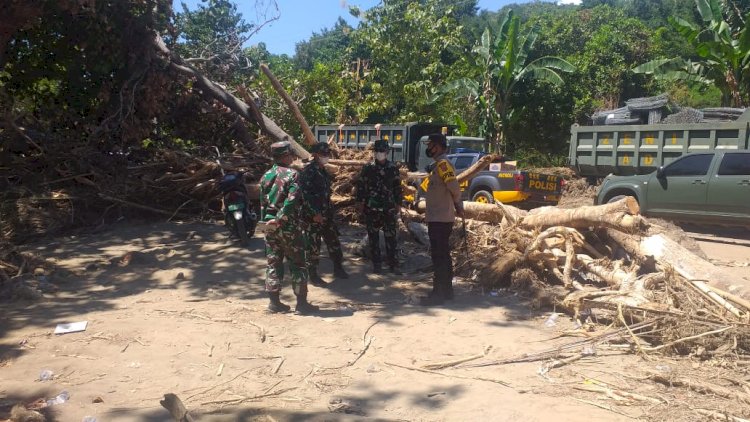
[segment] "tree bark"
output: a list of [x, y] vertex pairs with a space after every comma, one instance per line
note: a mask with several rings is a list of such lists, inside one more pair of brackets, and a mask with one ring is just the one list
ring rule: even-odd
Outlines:
[[475, 177], [478, 173], [488, 167], [491, 162], [497, 157], [493, 155], [485, 155], [476, 162], [471, 166], [459, 174], [457, 177], [458, 182], [461, 183], [465, 181], [470, 180]]
[[357, 167], [361, 167], [367, 164], [368, 162], [369, 161], [357, 160], [353, 160], [335, 159], [331, 159], [328, 163], [333, 164], [339, 166]]
[[534, 209], [519, 222], [522, 226], [528, 228], [542, 228], [554, 226], [564, 226], [578, 228], [599, 227], [612, 228], [617, 230], [631, 233], [647, 227], [646, 221], [638, 215], [639, 209], [637, 202], [633, 197], [627, 197], [614, 203], [595, 206], [586, 206], [573, 209], [562, 209], [555, 207], [545, 207]]
[[640, 246], [643, 254], [653, 256], [659, 264], [672, 266], [680, 275], [689, 280], [704, 280], [710, 284], [744, 299], [750, 299], [750, 289], [740, 282], [736, 282], [735, 276], [710, 262], [696, 255], [678, 243], [662, 235], [655, 235], [641, 239]]
[[[463, 203], [465, 216], [466, 218], [500, 224], [504, 216], [503, 212], [494, 204], [485, 204], [481, 203], [464, 201]], [[426, 212], [426, 204], [424, 201], [420, 201], [418, 205], [418, 211], [422, 212]]]
[[302, 128], [305, 139], [308, 146], [314, 145], [317, 142], [312, 132], [300, 110], [296, 102], [291, 99], [278, 80], [273, 74], [265, 63], [260, 65], [261, 69], [271, 82], [272, 85], [276, 91], [282, 98], [286, 102], [287, 106], [291, 109], [295, 117]]

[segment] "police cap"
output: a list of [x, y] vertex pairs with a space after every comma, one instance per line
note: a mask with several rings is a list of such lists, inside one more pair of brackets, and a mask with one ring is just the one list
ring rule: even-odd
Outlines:
[[291, 154], [291, 146], [290, 142], [286, 141], [282, 141], [271, 144], [271, 153], [274, 158], [279, 158], [287, 154]]

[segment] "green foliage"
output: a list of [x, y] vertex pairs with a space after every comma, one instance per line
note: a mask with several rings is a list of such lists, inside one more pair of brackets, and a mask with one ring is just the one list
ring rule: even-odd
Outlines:
[[189, 10], [186, 4], [182, 2], [182, 12], [176, 14], [174, 25], [177, 31], [174, 50], [207, 75], [215, 80], [226, 82], [239, 77], [250, 69], [251, 65], [255, 64], [256, 70], [258, 63], [250, 63], [242, 48], [243, 44], [250, 38], [248, 34], [255, 26], [245, 22], [234, 3], [228, 0], [202, 0], [203, 4], [199, 4], [195, 10]]
[[351, 67], [362, 71], [351, 74], [355, 81], [365, 80], [365, 84], [356, 93], [362, 97], [353, 120], [362, 121], [400, 122], [432, 120], [436, 115], [435, 108], [440, 108], [427, 100], [433, 87], [442, 82], [451, 71], [451, 67], [459, 58], [463, 44], [462, 29], [458, 22], [463, 13], [470, 13], [475, 5], [475, 1], [462, 2], [458, 9], [452, 0], [426, 0], [418, 2], [403, 0], [384, 0], [382, 4], [365, 12], [363, 22], [353, 36], [354, 44], [351, 48], [352, 60], [362, 59]]
[[332, 29], [323, 29], [320, 34], [314, 33], [309, 40], [298, 43], [296, 44], [294, 60], [297, 68], [306, 71], [312, 71], [315, 64], [339, 64], [347, 60], [346, 52], [351, 42], [350, 38], [354, 29], [340, 16]]
[[[556, 85], [562, 84], [563, 80], [559, 72], [570, 73], [575, 68], [561, 57], [545, 56], [532, 60], [528, 60], [537, 38], [537, 33], [534, 27], [524, 33], [521, 29], [520, 19], [510, 10], [501, 18], [497, 34], [494, 38], [490, 28], [486, 28], [473, 50], [472, 77], [458, 79], [445, 85], [438, 90], [437, 94], [453, 93], [460, 97], [468, 97], [474, 104], [479, 113], [479, 134], [492, 142], [494, 150], [499, 150], [503, 139], [503, 131], [508, 125], [513, 116], [512, 97], [519, 82], [529, 79]], [[512, 152], [514, 147], [511, 142], [506, 148]]]
[[[147, 92], [152, 76], [144, 62], [148, 56], [144, 39], [149, 36], [151, 30], [164, 30], [167, 12], [161, 5], [138, 2], [91, 2], [92, 6], [78, 10], [78, 5], [65, 1], [46, 0], [37, 5], [39, 14], [19, 30], [12, 33], [0, 61], [0, 95], [4, 98], [0, 103], [0, 112], [17, 120], [24, 125], [32, 124], [37, 130], [51, 134], [58, 140], [69, 140], [74, 143], [101, 142], [103, 148], [126, 145], [134, 139], [138, 139], [152, 127], [151, 119], [158, 108], [152, 100], [161, 99], [164, 91]], [[135, 109], [136, 97], [140, 107]]]
[[572, 98], [565, 99], [566, 103], [572, 106], [571, 115], [574, 121], [585, 122], [588, 116], [597, 108], [614, 108], [619, 106], [625, 99], [645, 95], [650, 89], [645, 77], [628, 72], [628, 66], [654, 57], [655, 53], [650, 37], [652, 33], [640, 20], [627, 17], [623, 10], [605, 6], [599, 6], [593, 9], [572, 10], [561, 14], [549, 14], [538, 17], [535, 22], [543, 29], [541, 33], [538, 54], [543, 54], [556, 51], [576, 66], [577, 70], [562, 90], [572, 94]]
[[[671, 18], [670, 22], [674, 28], [694, 49], [697, 59], [681, 57], [653, 60], [634, 67], [633, 72], [642, 74], [653, 75], [657, 80], [672, 81], [684, 81], [690, 84], [700, 84], [716, 86], [723, 93], [722, 104], [738, 107], [750, 104], [750, 19], [737, 19], [736, 9], [730, 9], [730, 13], [735, 19], [725, 19], [721, 5], [718, 0], [696, 0], [696, 7], [703, 21], [701, 26], [679, 18]], [[729, 22], [735, 22], [738, 26], [732, 26]]]

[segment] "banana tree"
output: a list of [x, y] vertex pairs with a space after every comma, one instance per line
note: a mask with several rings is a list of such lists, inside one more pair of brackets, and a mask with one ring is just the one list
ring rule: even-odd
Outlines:
[[677, 32], [682, 36], [694, 47], [697, 60], [692, 60], [679, 57], [668, 59], [659, 59], [642, 64], [634, 68], [633, 72], [652, 75], [658, 80], [673, 81], [679, 80], [691, 83], [696, 83], [716, 86], [722, 93], [724, 105], [739, 107], [750, 105], [750, 16], [736, 20], [738, 26], [733, 27], [723, 18], [721, 5], [718, 0], [696, 0], [696, 7], [703, 21], [703, 27], [678, 18], [670, 18], [670, 22]]
[[511, 99], [519, 82], [526, 79], [550, 82], [555, 85], [563, 84], [563, 80], [559, 72], [571, 72], [576, 69], [573, 65], [561, 58], [553, 56], [545, 56], [526, 63], [537, 38], [536, 27], [522, 34], [519, 18], [510, 11], [502, 17], [497, 35], [493, 38], [491, 29], [487, 27], [472, 50], [472, 65], [474, 78], [464, 78], [452, 81], [437, 90], [437, 96], [450, 93], [462, 98], [468, 98], [480, 112], [480, 135], [485, 137], [490, 143], [495, 151], [500, 151], [501, 147], [512, 152], [514, 145], [505, 145], [503, 134], [512, 113]]

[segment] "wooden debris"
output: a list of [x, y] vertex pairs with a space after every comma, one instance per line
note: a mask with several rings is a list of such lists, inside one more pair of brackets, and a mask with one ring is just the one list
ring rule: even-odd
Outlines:
[[463, 363], [486, 357], [492, 348], [492, 345], [486, 347], [482, 353], [459, 359], [443, 362], [422, 365], [422, 369], [433, 370], [437, 370], [455, 366]]
[[173, 418], [177, 422], [193, 422], [195, 421], [190, 414], [182, 402], [179, 397], [172, 393], [168, 393], [164, 395], [164, 399], [159, 402], [163, 407], [169, 411]]
[[489, 382], [497, 384], [502, 385], [509, 388], [513, 388], [510, 384], [502, 380], [483, 377], [475, 377], [465, 376], [457, 374], [448, 374], [436, 371], [415, 367], [402, 365], [394, 363], [386, 362], [384, 364], [391, 366], [409, 370], [414, 371], [426, 373], [446, 377], [480, 381]]

